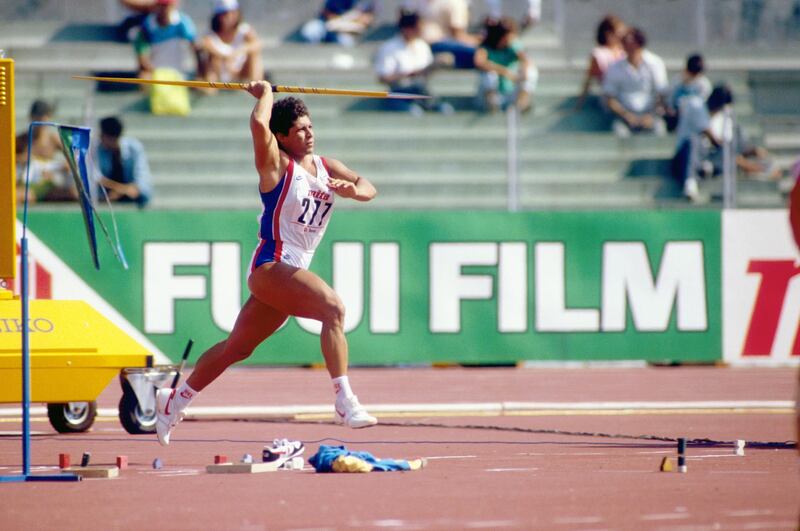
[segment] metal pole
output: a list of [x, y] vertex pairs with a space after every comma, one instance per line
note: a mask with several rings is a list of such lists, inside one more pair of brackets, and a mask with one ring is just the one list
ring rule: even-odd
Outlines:
[[518, 139], [518, 128], [517, 123], [518, 111], [515, 104], [510, 104], [507, 108], [507, 209], [511, 212], [517, 212], [519, 209], [519, 185], [518, 162], [518, 151], [517, 147]]
[[47, 122], [32, 122], [29, 127], [28, 138], [28, 161], [25, 179], [25, 191], [23, 207], [23, 226], [20, 244], [21, 262], [20, 274], [21, 286], [21, 336], [22, 362], [21, 366], [22, 378], [22, 451], [23, 466], [21, 475], [0, 476], [0, 482], [56, 481], [60, 482], [69, 481], [81, 481], [81, 477], [76, 474], [34, 475], [30, 473], [31, 450], [30, 431], [30, 403], [31, 397], [29, 328], [28, 251], [27, 228], [28, 202], [30, 182], [30, 166], [33, 131], [36, 126], [57, 126], [58, 124]]
[[[724, 112], [723, 129], [723, 207], [727, 209], [736, 207], [736, 170], [734, 160], [735, 155], [733, 143], [735, 142], [735, 125], [730, 108], [726, 107], [723, 111]], [[727, 135], [730, 130], [730, 137]]]
[[27, 152], [28, 168], [26, 172], [24, 205], [23, 210], [23, 224], [20, 248], [21, 256], [21, 269], [20, 273], [21, 287], [21, 311], [22, 327], [21, 334], [22, 342], [21, 346], [22, 352], [22, 399], [23, 421], [22, 445], [23, 461], [23, 475], [27, 477], [30, 473], [30, 363], [29, 332], [28, 325], [29, 321], [28, 258], [27, 222], [28, 213], [29, 179], [31, 155], [31, 149], [33, 141], [33, 131], [38, 122], [32, 122], [29, 127]]
[[22, 443], [23, 457], [23, 475], [30, 476], [30, 357], [28, 328], [29, 318], [28, 287], [28, 276], [27, 271], [28, 265], [27, 254], [28, 250], [27, 243], [27, 238], [24, 234], [21, 240], [21, 291], [22, 343], [22, 401], [23, 423]]

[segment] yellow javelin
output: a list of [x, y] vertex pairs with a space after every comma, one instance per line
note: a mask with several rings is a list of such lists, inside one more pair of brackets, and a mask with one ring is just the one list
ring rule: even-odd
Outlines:
[[[383, 91], [373, 91], [292, 86], [272, 85], [273, 92], [280, 93], [293, 93], [323, 95], [350, 96], [369, 98], [412, 99], [426, 99], [430, 96], [412, 94], [398, 93]], [[71, 76], [74, 79], [118, 83], [145, 85], [161, 85], [182, 86], [196, 88], [210, 88], [228, 90], [244, 90], [246, 84], [240, 83], [182, 80], [159, 80], [136, 78], [101, 77], [89, 76], [77, 76]]]

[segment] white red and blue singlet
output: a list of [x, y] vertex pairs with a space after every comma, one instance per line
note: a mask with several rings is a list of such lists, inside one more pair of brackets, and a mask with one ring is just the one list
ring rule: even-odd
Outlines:
[[296, 267], [308, 269], [316, 249], [324, 234], [333, 209], [335, 196], [328, 186], [330, 175], [324, 158], [314, 155], [313, 158], [316, 169], [316, 177], [309, 173], [293, 160], [289, 161], [286, 171], [276, 187], [270, 192], [260, 194], [263, 210], [259, 218], [259, 236], [260, 242], [253, 255], [250, 270], [250, 274], [262, 264], [270, 262], [283, 262]]

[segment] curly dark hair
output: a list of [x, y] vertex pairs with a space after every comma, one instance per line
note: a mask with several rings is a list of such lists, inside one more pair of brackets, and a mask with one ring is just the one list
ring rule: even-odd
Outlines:
[[482, 41], [481, 46], [494, 50], [498, 48], [500, 41], [510, 33], [515, 33], [517, 28], [512, 18], [504, 17], [499, 19], [488, 18], [484, 24], [484, 37]]
[[[210, 22], [211, 29], [214, 33], [218, 33], [222, 28], [221, 18], [227, 13], [225, 12], [214, 14]], [[242, 16], [240, 11], [235, 25], [236, 28], [240, 25], [242, 21]]]
[[301, 99], [293, 97], [287, 97], [274, 102], [272, 108], [272, 112], [269, 124], [270, 131], [274, 134], [280, 133], [284, 135], [288, 134], [289, 130], [294, 124], [297, 119], [303, 116], [310, 116], [307, 106]]
[[608, 43], [607, 34], [615, 32], [622, 26], [624, 25], [622, 20], [617, 16], [609, 14], [603, 18], [597, 28], [596, 35], [596, 41], [599, 46], [606, 46]]

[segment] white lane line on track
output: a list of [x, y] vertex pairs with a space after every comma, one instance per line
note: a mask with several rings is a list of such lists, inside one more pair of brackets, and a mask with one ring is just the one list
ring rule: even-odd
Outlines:
[[426, 459], [431, 460], [457, 459], [477, 458], [477, 455], [456, 455], [454, 456], [429, 456], [425, 457]]
[[732, 454], [717, 454], [701, 455], [697, 455], [687, 456], [687, 460], [701, 460], [707, 458], [726, 458], [730, 457], [734, 458], [739, 457], [744, 457], [740, 456], [730, 453]]
[[768, 529], [772, 530], [777, 529], [793, 529], [797, 527], [797, 522], [789, 521], [774, 521], [772, 522], [752, 522], [741, 525], [741, 529], [751, 530], [760, 529]]
[[709, 474], [769, 474], [772, 472], [757, 470], [741, 470], [737, 471], [710, 471]]
[[743, 510], [735, 510], [723, 512], [726, 516], [735, 517], [765, 516], [774, 514], [773, 510], [765, 509], [747, 509]]
[[154, 475], [162, 477], [183, 476], [188, 476], [199, 475], [200, 471], [196, 469], [179, 469], [175, 470], [148, 470], [138, 472], [141, 474], [150, 475]]
[[568, 516], [566, 517], [559, 517], [554, 519], [553, 522], [558, 525], [588, 524], [599, 523], [603, 521], [603, 518], [599, 516], [593, 516], [577, 517]]
[[509, 472], [530, 471], [535, 471], [540, 469], [534, 467], [530, 467], [528, 468], [494, 468], [484, 470], [487, 472]]
[[655, 451], [640, 451], [636, 453], [638, 454], [670, 454], [675, 453], [675, 450], [657, 450]]
[[485, 521], [473, 521], [465, 523], [464, 526], [465, 528], [476, 529], [493, 529], [503, 527], [516, 527], [520, 524], [518, 522], [511, 520], [489, 520]]
[[642, 515], [639, 520], [648, 521], [675, 520], [685, 519], [690, 517], [689, 513], [682, 512], [680, 513], [661, 513]]
[[[794, 401], [782, 400], [720, 400], [716, 401], [626, 401], [586, 402], [490, 402], [365, 404], [372, 412], [386, 415], [397, 414], [409, 416], [443, 415], [456, 416], [473, 415], [496, 416], [573, 414], [584, 415], [621, 415], [666, 413], [670, 414], [689, 413], [705, 414], [742, 413], [794, 413]], [[187, 410], [187, 418], [267, 418], [308, 415], [333, 414], [333, 406], [329, 404], [313, 404], [309, 405], [264, 406], [224, 406], [192, 407]], [[22, 410], [19, 406], [0, 407], [0, 418], [19, 418]], [[98, 408], [98, 418], [118, 416], [117, 408]], [[31, 415], [40, 416], [46, 415], [46, 407], [36, 406], [30, 409]]]
[[514, 455], [527, 456], [596, 456], [611, 455], [606, 452], [558, 452], [554, 453], [536, 452], [521, 452]]
[[403, 520], [389, 519], [383, 520], [377, 520], [372, 522], [373, 525], [377, 527], [388, 527], [392, 528], [397, 527], [397, 528], [402, 527], [406, 527], [407, 523]]

